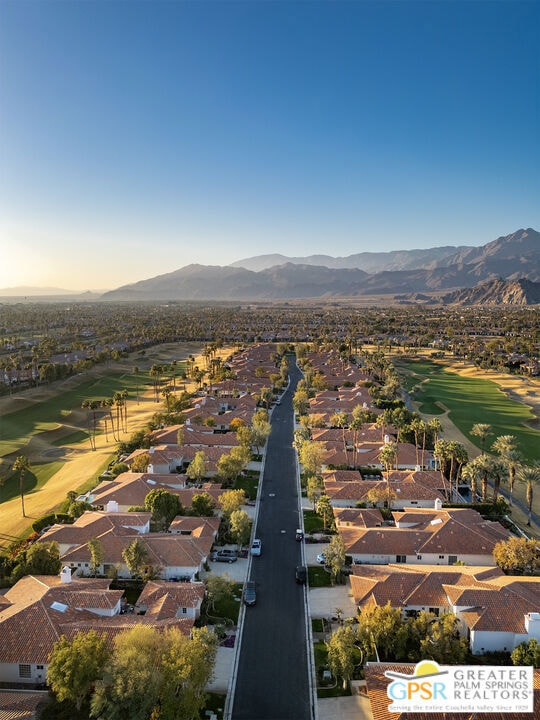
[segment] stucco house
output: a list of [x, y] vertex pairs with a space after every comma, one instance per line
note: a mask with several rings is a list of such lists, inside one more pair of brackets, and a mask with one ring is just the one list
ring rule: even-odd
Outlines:
[[511, 533], [498, 523], [484, 520], [479, 513], [469, 508], [435, 509], [414, 508], [392, 513], [395, 527], [339, 527], [338, 532], [343, 541], [347, 555], [351, 556], [354, 563], [382, 564], [397, 563], [440, 565], [452, 565], [459, 561], [467, 565], [490, 566], [495, 565], [492, 553], [496, 542], [509, 539]]
[[[175, 627], [188, 636], [193, 626], [197, 603], [195, 598], [200, 596], [201, 588], [194, 589], [190, 600], [187, 593], [181, 602], [185, 602], [186, 612], [178, 612], [176, 601], [167, 602], [165, 592], [162, 596], [161, 609], [152, 611], [147, 615], [121, 614], [123, 590], [110, 590], [110, 579], [73, 578], [69, 567], [64, 567], [60, 576], [25, 576], [6, 592], [0, 606], [0, 682], [35, 687], [45, 683], [49, 657], [55, 644], [63, 635], [70, 639], [78, 632], [93, 629], [111, 636], [130, 628], [135, 624], [148, 624], [158, 628]], [[176, 584], [170, 583], [172, 591]]]

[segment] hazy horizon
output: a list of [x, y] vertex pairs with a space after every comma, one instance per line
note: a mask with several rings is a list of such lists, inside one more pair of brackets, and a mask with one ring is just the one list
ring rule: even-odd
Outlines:
[[48, 287], [74, 291], [109, 289], [171, 272], [190, 264], [225, 265], [259, 255], [309, 256], [319, 254], [343, 257], [358, 253], [464, 245], [479, 246], [524, 227], [540, 228], [540, 142], [540, 63], [537, 51], [540, 4], [529, 0], [493, 0], [438, 2], [384, 0], [281, 2], [94, 1], [66, 3], [49, 0], [0, 3], [0, 96], [2, 131], [0, 135], [0, 248], [5, 259], [0, 267], [0, 288]]

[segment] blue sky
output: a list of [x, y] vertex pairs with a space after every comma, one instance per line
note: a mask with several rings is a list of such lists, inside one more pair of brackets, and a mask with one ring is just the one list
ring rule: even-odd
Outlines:
[[213, 2], [0, 0], [0, 251], [0, 287], [35, 285], [79, 290], [111, 288], [178, 269], [191, 263], [222, 265], [260, 254], [344, 256], [359, 252], [455, 245], [481, 245], [524, 226], [540, 229], [540, 3], [515, 0], [425, 0], [421, 2], [374, 0]]

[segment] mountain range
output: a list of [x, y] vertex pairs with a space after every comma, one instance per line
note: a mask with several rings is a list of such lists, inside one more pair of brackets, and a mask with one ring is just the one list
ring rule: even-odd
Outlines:
[[238, 261], [228, 266], [190, 265], [166, 274], [120, 287], [102, 295], [100, 299], [111, 301], [271, 301], [299, 299], [332, 299], [384, 297], [388, 300], [424, 294], [442, 302], [466, 302], [464, 297], [456, 295], [454, 300], [450, 299], [455, 291], [474, 288], [480, 283], [497, 280], [512, 282], [525, 279], [534, 284], [540, 282], [540, 233], [529, 227], [480, 246], [437, 247], [429, 249], [356, 254], [339, 258], [322, 255], [303, 257], [288, 257], [281, 255], [261, 255]]
[[0, 290], [0, 297], [26, 296], [36, 300], [60, 300], [64, 294], [71, 300], [135, 301], [221, 301], [268, 302], [298, 300], [346, 300], [368, 302], [447, 303], [540, 304], [540, 233], [529, 227], [498, 238], [482, 246], [450, 246], [383, 252], [362, 252], [343, 257], [316, 255], [305, 257], [292, 257], [276, 254], [259, 255], [235, 262], [227, 266], [189, 265], [171, 272], [101, 293], [74, 294], [57, 290], [46, 293], [43, 288], [12, 288], [8, 291]]

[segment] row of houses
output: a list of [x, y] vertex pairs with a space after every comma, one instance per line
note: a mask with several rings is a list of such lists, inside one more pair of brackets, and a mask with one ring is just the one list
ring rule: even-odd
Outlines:
[[[222, 485], [211, 481], [216, 472], [218, 459], [239, 444], [235, 434], [229, 430], [232, 418], [240, 418], [248, 425], [257, 407], [257, 395], [268, 382], [267, 372], [275, 372], [271, 346], [256, 346], [230, 361], [236, 379], [234, 389], [213, 387], [214, 395], [197, 396], [186, 414], [186, 425], [163, 428], [155, 432], [147, 473], [126, 472], [113, 479], [106, 479], [80, 498], [94, 507], [69, 525], [55, 524], [40, 535], [37, 543], [54, 542], [58, 544], [62, 566], [60, 576], [26, 576], [0, 597], [0, 684], [14, 687], [39, 687], [45, 683], [48, 659], [55, 643], [63, 635], [70, 639], [79, 631], [97, 629], [110, 638], [140, 622], [159, 628], [176, 627], [187, 636], [199, 614], [205, 591], [205, 585], [197, 580], [207, 563], [218, 533], [221, 520], [218, 513], [214, 517], [176, 516], [166, 532], [151, 532], [151, 512], [128, 512], [129, 508], [142, 507], [149, 492], [158, 488], [177, 495], [182, 507], [190, 511], [195, 495], [207, 494], [218, 509]], [[158, 579], [146, 583], [135, 607], [126, 606], [123, 591], [110, 589], [112, 581], [103, 576], [132, 577], [122, 553], [136, 540], [141, 540]], [[208, 482], [190, 483], [184, 471], [200, 449], [206, 454]], [[22, 705], [20, 695], [3, 692], [0, 701], [23, 711], [23, 705], [32, 704], [28, 695]], [[103, 560], [94, 568], [89, 543], [92, 539], [99, 542]], [[124, 459], [128, 465], [141, 450]], [[184, 441], [178, 444], [180, 430]]]
[[[448, 493], [448, 480], [434, 466], [433, 454], [412, 445], [398, 443], [398, 469], [362, 477], [370, 468], [383, 469], [378, 456], [385, 442], [398, 440], [395, 428], [366, 423], [359, 429], [330, 427], [335, 412], [351, 414], [357, 399], [363, 407], [375, 412], [366, 393], [355, 386], [317, 393], [310, 403], [310, 423], [312, 439], [324, 448], [323, 488], [333, 508], [336, 530], [342, 541], [352, 571], [348, 580], [355, 613], [367, 606], [389, 604], [407, 617], [424, 610], [438, 614], [453, 612], [459, 620], [460, 631], [468, 640], [471, 652], [480, 654], [491, 651], [512, 651], [516, 646], [533, 638], [540, 641], [540, 577], [508, 577], [496, 566], [493, 555], [495, 544], [510, 539], [511, 533], [499, 523], [486, 520], [472, 508], [442, 508]], [[311, 365], [326, 376], [327, 368], [332, 367], [333, 376], [343, 378], [336, 366], [318, 354], [309, 355]], [[390, 518], [381, 512], [382, 505], [391, 508]]]

